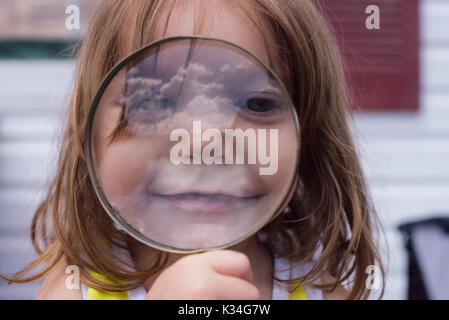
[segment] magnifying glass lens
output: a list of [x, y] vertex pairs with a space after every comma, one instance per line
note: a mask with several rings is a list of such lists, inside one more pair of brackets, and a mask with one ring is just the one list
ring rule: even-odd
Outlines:
[[167, 251], [188, 252], [226, 247], [238, 243], [262, 228], [284, 206], [296, 176], [299, 148], [299, 130], [295, 112], [290, 98], [278, 77], [260, 60], [249, 52], [230, 43], [215, 39], [182, 37], [159, 41], [133, 54], [116, 66], [104, 81], [92, 106], [88, 128], [86, 152], [90, 176], [101, 203], [110, 216], [132, 236], [148, 245]]

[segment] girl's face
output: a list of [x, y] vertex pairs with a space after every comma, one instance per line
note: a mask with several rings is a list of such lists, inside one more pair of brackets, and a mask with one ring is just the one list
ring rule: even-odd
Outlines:
[[[279, 86], [269, 79], [265, 70], [250, 57], [218, 42], [200, 43], [195, 49], [193, 55], [189, 55], [189, 42], [163, 45], [158, 53], [148, 52], [140, 63], [118, 74], [109, 85], [102, 98], [94, 119], [93, 140], [94, 158], [98, 179], [109, 202], [131, 226], [152, 240], [178, 249], [200, 249], [222, 246], [240, 239], [268, 220], [279, 207], [287, 194], [297, 166], [298, 144], [295, 124], [285, 96]], [[268, 57], [260, 34], [254, 32], [254, 28], [219, 2], [213, 5], [213, 15], [207, 15], [205, 32], [199, 35], [227, 40], [249, 50], [268, 64]], [[193, 12], [183, 11], [182, 15], [175, 14], [165, 36], [193, 35]], [[189, 64], [185, 65], [186, 57], [190, 57]], [[235, 138], [243, 132], [242, 139]]]

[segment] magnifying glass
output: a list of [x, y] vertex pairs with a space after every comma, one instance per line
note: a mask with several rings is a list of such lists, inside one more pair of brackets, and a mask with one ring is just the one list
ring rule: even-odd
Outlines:
[[298, 119], [291, 99], [280, 79], [268, 65], [249, 51], [230, 42], [219, 39], [193, 36], [165, 38], [152, 43], [135, 52], [116, 65], [104, 79], [90, 109], [84, 146], [89, 174], [96, 193], [103, 207], [113, 220], [134, 238], [151, 247], [173, 253], [190, 253], [230, 247], [246, 239], [264, 227], [285, 206], [296, 179], [299, 156], [300, 140]]

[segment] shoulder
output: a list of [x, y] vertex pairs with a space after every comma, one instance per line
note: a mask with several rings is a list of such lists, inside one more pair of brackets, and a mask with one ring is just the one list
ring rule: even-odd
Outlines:
[[66, 284], [67, 279], [74, 273], [66, 273], [67, 265], [62, 258], [51, 270], [45, 279], [37, 294], [35, 298], [37, 300], [82, 300], [81, 286], [79, 286], [79, 289], [74, 288], [70, 290]]

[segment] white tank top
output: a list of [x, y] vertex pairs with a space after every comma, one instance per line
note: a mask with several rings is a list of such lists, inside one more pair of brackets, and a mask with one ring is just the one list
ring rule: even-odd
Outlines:
[[[293, 268], [289, 269], [291, 265], [288, 259], [282, 258], [274, 258], [274, 267], [275, 277], [284, 280], [289, 280], [295, 278], [301, 277], [308, 273], [313, 266], [313, 262], [308, 262], [297, 265]], [[272, 300], [288, 300], [289, 298], [288, 284], [273, 280], [273, 285]], [[316, 288], [308, 287], [304, 287], [305, 292], [308, 300], [323, 300], [323, 295], [322, 290]]]
[[[275, 275], [278, 279], [287, 280], [305, 275], [313, 266], [313, 262], [308, 262], [298, 265], [293, 268], [289, 269], [291, 265], [288, 259], [280, 258], [274, 258], [274, 271]], [[288, 284], [273, 280], [272, 300], [288, 300], [289, 298]], [[303, 287], [308, 300], [322, 300], [323, 296], [322, 289]], [[144, 287], [142, 286], [131, 291], [127, 292], [130, 300], [144, 300], [147, 293]], [[83, 282], [81, 285], [83, 300], [88, 300], [89, 296], [89, 288]]]

